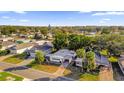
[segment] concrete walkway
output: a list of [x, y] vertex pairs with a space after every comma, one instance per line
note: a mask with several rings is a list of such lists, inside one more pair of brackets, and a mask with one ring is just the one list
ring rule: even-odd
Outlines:
[[53, 75], [58, 76], [63, 76], [63, 74], [66, 69], [66, 67], [70, 64], [67, 62], [63, 62], [65, 63], [61, 64], [57, 71], [54, 73], [53, 74]]
[[27, 58], [29, 59], [26, 59], [20, 63], [16, 64], [19, 66], [25, 66], [31, 63], [33, 60], [32, 58]]

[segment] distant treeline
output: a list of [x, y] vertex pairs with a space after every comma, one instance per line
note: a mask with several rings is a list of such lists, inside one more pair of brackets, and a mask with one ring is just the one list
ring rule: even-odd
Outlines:
[[0, 28], [0, 33], [3, 35], [7, 35], [20, 33], [23, 34], [27, 34], [27, 32], [33, 32], [31, 33], [40, 32], [44, 34], [47, 34], [49, 31], [54, 32], [58, 31], [65, 32], [75, 33], [76, 32], [84, 32], [82, 31], [91, 32], [99, 32], [108, 34], [109, 33], [114, 32], [118, 32], [118, 31], [123, 33], [124, 31], [124, 26], [49, 26], [51, 25], [47, 26], [13, 26], [5, 25], [1, 25]]

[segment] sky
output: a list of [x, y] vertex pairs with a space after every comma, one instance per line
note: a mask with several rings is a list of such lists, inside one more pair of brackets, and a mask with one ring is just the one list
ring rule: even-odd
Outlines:
[[124, 26], [124, 11], [92, 11], [0, 11], [0, 25], [15, 25], [32, 26], [48, 26], [49, 24], [53, 26], [77, 26], [94, 25], [99, 25], [99, 26], [103, 25], [107, 26], [114, 25], [120, 25]]

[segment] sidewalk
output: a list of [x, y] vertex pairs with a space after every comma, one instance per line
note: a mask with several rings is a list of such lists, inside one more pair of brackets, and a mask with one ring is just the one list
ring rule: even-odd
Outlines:
[[24, 66], [29, 64], [34, 60], [30, 58], [29, 58], [27, 59], [26, 59], [20, 63], [16, 64], [19, 66]]

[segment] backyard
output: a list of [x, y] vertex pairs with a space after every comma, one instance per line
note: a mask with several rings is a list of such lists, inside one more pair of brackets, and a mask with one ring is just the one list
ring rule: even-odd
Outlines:
[[0, 72], [0, 81], [22, 81], [23, 79], [23, 78], [12, 74], [8, 72]]
[[91, 73], [82, 73], [79, 68], [71, 65], [70, 64], [67, 68], [68, 71], [66, 71], [64, 72], [64, 76], [70, 78], [77, 80], [84, 81], [95, 81], [99, 80], [98, 75], [98, 73], [93, 74]]

